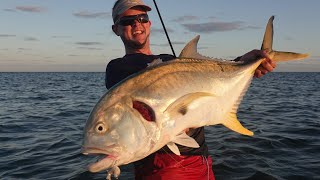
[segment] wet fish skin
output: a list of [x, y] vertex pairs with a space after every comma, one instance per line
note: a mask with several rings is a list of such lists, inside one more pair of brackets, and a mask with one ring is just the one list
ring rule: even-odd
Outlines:
[[[127, 78], [113, 87], [101, 98], [92, 111], [86, 123], [84, 133], [83, 154], [107, 154], [105, 158], [89, 166], [90, 172], [97, 172], [109, 168], [117, 177], [120, 173], [118, 166], [139, 160], [167, 145], [176, 154], [180, 154], [176, 144], [197, 148], [199, 146], [196, 141], [184, 133], [184, 129], [218, 124], [222, 124], [232, 130], [242, 134], [252, 136], [252, 132], [242, 126], [237, 119], [236, 113], [243, 96], [250, 84], [255, 70], [264, 59], [259, 57], [238, 62], [211, 59], [197, 53], [197, 45], [199, 36], [188, 43], [177, 59], [162, 63], [157, 63], [146, 69]], [[275, 17], [271, 17], [268, 22], [261, 50], [266, 50], [271, 58], [277, 61], [285, 60], [304, 59], [309, 55], [287, 52], [280, 52], [272, 50], [273, 27], [272, 22]], [[154, 112], [155, 121], [146, 121], [140, 113], [133, 106], [134, 101], [143, 103]]]

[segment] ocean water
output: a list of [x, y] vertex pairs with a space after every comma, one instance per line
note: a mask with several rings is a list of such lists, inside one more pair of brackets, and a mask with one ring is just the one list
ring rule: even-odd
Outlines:
[[[85, 156], [80, 153], [84, 124], [92, 108], [106, 90], [104, 86], [104, 73], [0, 73], [0, 179], [105, 179], [106, 173], [90, 173], [85, 169], [88, 164], [95, 161], [97, 157]], [[238, 118], [246, 127], [256, 134], [252, 137], [246, 137], [235, 133], [222, 126], [216, 126], [206, 127], [206, 138], [213, 161], [213, 169], [217, 180], [240, 179], [320, 179], [320, 73], [270, 73], [262, 78], [254, 80], [239, 108]], [[133, 179], [132, 165], [121, 166], [122, 171], [120, 179]]]

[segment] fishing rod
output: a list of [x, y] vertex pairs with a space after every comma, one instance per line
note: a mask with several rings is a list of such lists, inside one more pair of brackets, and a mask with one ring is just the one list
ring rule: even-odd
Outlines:
[[167, 31], [163, 21], [159, 10], [157, 4], [155, 0], [153, 0], [155, 6], [160, 19], [161, 23], [166, 35], [168, 41], [171, 48], [172, 52], [174, 56], [175, 58], [176, 56], [176, 55], [171, 42]]

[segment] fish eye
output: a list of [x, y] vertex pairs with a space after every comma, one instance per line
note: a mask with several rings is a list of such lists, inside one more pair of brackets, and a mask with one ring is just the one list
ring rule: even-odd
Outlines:
[[107, 131], [107, 127], [102, 123], [100, 123], [96, 125], [95, 130], [96, 132], [101, 133], [105, 133]]

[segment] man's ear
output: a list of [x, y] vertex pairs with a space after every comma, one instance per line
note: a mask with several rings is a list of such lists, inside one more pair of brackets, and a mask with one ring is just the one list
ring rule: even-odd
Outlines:
[[112, 29], [114, 33], [118, 36], [119, 36], [117, 26], [116, 25], [112, 25]]

